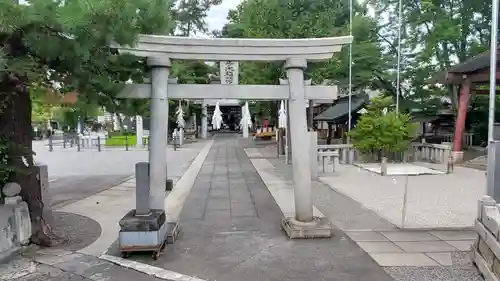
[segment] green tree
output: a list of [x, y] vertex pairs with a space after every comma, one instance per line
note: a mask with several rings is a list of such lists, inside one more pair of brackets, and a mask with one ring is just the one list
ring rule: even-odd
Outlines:
[[[348, 2], [339, 0], [303, 0], [299, 1], [281, 0], [245, 0], [235, 9], [230, 12], [228, 18], [229, 22], [219, 31], [213, 32], [215, 36], [238, 38], [246, 37], [251, 38], [312, 38], [349, 35], [349, 9]], [[375, 81], [374, 72], [386, 73], [386, 62], [381, 54], [381, 47], [377, 39], [377, 25], [375, 20], [367, 16], [367, 11], [364, 7], [358, 5], [354, 6], [353, 32], [354, 37], [353, 50], [353, 84], [354, 90], [371, 87]], [[344, 48], [342, 52], [335, 54], [333, 58], [325, 62], [311, 63], [305, 73], [306, 78], [311, 78], [313, 84], [321, 84], [326, 80], [330, 80], [341, 87], [345, 91], [348, 86], [348, 78], [349, 66], [348, 49]], [[241, 66], [240, 80], [242, 84], [279, 84], [279, 78], [285, 78], [282, 62], [242, 62]], [[275, 102], [259, 102], [258, 107], [252, 104], [251, 109], [259, 114], [275, 116], [278, 106]]]
[[[217, 34], [224, 37], [275, 38], [314, 38], [336, 36], [344, 36], [349, 34], [349, 8], [347, 2], [339, 0], [304, 0], [300, 1], [278, 0], [245, 0], [237, 8], [229, 13], [229, 23]], [[370, 86], [374, 78], [371, 72], [375, 70], [386, 70], [385, 63], [381, 58], [381, 48], [377, 40], [377, 28], [376, 21], [367, 16], [367, 10], [360, 6], [354, 6], [353, 31], [354, 38], [353, 49], [353, 83], [355, 88], [365, 88]], [[306, 73], [316, 84], [322, 83], [325, 79], [336, 81], [345, 86], [347, 82], [349, 64], [347, 47], [342, 52], [335, 55], [331, 60], [321, 63], [310, 63]], [[241, 78], [243, 82], [261, 82], [274, 84], [278, 83], [277, 78], [283, 76], [282, 63], [243, 63]], [[254, 71], [250, 65], [254, 65], [260, 71]]]
[[205, 19], [209, 10], [214, 6], [221, 4], [223, 0], [178, 0], [177, 6], [174, 14], [177, 21], [177, 28], [179, 35], [188, 37], [195, 34], [200, 33], [206, 34], [208, 30]]
[[355, 127], [348, 135], [353, 141], [354, 146], [358, 149], [366, 153], [388, 155], [395, 152], [404, 152], [413, 138], [416, 129], [411, 120], [411, 116], [393, 111], [394, 106], [391, 98], [374, 98], [367, 107], [367, 112], [360, 117]]
[[[426, 85], [429, 78], [437, 72], [444, 71], [456, 63], [460, 63], [489, 48], [491, 13], [491, 1], [482, 1], [466, 0], [462, 1], [444, 0], [421, 0], [417, 1], [403, 1], [403, 7], [401, 44], [402, 48], [400, 98], [403, 106], [409, 108], [435, 108], [440, 97], [444, 95], [450, 96], [456, 108], [457, 100], [450, 89]], [[380, 76], [378, 80], [380, 87], [385, 88], [385, 92], [395, 98], [396, 92], [395, 73], [398, 44], [398, 0], [379, 0], [375, 1], [367, 1], [366, 5], [374, 9], [375, 17], [379, 19], [377, 32], [379, 41], [383, 43], [385, 57], [393, 70], [386, 77]]]
[[55, 91], [54, 83], [59, 83], [58, 93], [77, 92], [79, 101], [88, 104], [104, 104], [114, 99], [121, 89], [120, 84], [132, 77], [133, 81], [142, 81], [146, 70], [145, 61], [129, 55], [120, 55], [108, 47], [110, 38], [121, 44], [132, 44], [138, 33], [157, 34], [171, 34], [174, 26], [170, 14], [173, 2], [163, 0], [144, 0], [130, 1], [106, 0], [70, 1], [36, 0], [29, 1], [29, 5], [19, 5], [13, 0], [0, 0], [0, 89], [0, 138], [4, 148], [1, 161], [15, 172], [10, 172], [7, 180], [19, 182], [23, 189], [22, 196], [28, 202], [34, 227], [33, 242], [41, 244], [51, 244], [46, 232], [47, 227], [42, 215], [43, 205], [37, 194], [36, 179], [31, 168], [33, 164], [31, 134], [31, 106], [30, 85], [39, 84]]

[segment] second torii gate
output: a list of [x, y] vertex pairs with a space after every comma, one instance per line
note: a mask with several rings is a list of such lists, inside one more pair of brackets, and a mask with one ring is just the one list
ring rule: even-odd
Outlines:
[[[337, 98], [337, 86], [307, 86], [304, 82], [304, 71], [307, 67], [307, 61], [329, 60], [334, 53], [340, 51], [343, 45], [352, 43], [352, 36], [306, 39], [206, 39], [148, 35], [140, 35], [137, 44], [132, 47], [112, 45], [123, 53], [129, 53], [142, 57], [147, 57], [147, 62], [151, 69], [151, 84], [125, 85], [121, 98], [147, 98], [152, 99], [149, 161], [150, 165], [149, 185], [150, 189], [149, 206], [155, 210], [164, 210], [165, 182], [167, 178], [167, 141], [166, 136], [168, 129], [168, 99], [190, 99], [194, 100], [213, 99], [264, 100], [288, 100], [289, 104], [290, 128], [291, 144], [304, 144], [309, 142], [307, 131], [305, 108], [305, 100], [331, 100]], [[289, 85], [270, 85], [172, 84], [168, 83], [172, 59], [216, 61], [284, 61]], [[329, 223], [313, 216], [313, 207], [311, 193], [311, 176], [309, 150], [303, 146], [292, 145], [292, 153], [295, 205], [295, 218], [283, 218], [282, 225], [291, 238], [331, 237], [331, 227]]]

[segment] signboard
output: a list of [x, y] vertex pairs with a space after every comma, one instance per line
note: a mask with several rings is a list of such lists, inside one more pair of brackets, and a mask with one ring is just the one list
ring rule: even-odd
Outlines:
[[237, 85], [239, 82], [238, 76], [239, 74], [239, 65], [238, 61], [221, 61], [220, 64], [220, 74], [221, 84], [232, 84]]

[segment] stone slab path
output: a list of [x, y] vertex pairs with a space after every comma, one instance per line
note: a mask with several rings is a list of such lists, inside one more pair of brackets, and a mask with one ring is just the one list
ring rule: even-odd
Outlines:
[[228, 281], [283, 280], [382, 281], [389, 281], [393, 279], [385, 272], [362, 250], [341, 231], [336, 229], [333, 238], [317, 240], [289, 240], [279, 226], [283, 215], [275, 200], [244, 152], [244, 142], [239, 142], [235, 135], [218, 135], [205, 161], [180, 214], [181, 235], [174, 245], [169, 245], [162, 256], [156, 261], [152, 261], [148, 256], [132, 256], [131, 259], [206, 280]]
[[162, 280], [146, 274], [122, 267], [96, 257], [68, 251], [47, 249], [35, 252], [29, 251], [17, 256], [7, 264], [0, 264], [0, 280], [11, 281], [158, 281]]
[[[119, 228], [119, 220], [129, 211], [135, 207], [135, 178], [129, 176], [129, 179], [103, 191], [59, 208], [54, 208], [55, 211], [78, 215], [92, 219], [100, 225], [100, 232], [97, 239], [82, 249], [77, 250], [83, 254], [98, 256], [107, 251], [108, 247], [114, 243], [118, 236]], [[181, 149], [174, 151], [169, 149], [167, 156], [168, 167], [167, 172], [169, 178], [173, 180], [174, 184], [181, 180], [184, 173], [189, 169], [192, 162], [196, 159], [198, 155], [211, 141], [200, 141], [200, 142], [188, 144]], [[81, 161], [88, 161], [91, 156], [86, 153], [81, 153], [73, 156]], [[126, 164], [121, 164], [128, 169], [134, 171], [134, 164], [127, 160]], [[127, 157], [128, 152], [121, 151], [119, 160]], [[103, 164], [103, 170], [113, 169]], [[71, 231], [80, 231], [74, 226]], [[72, 221], [66, 221], [67, 224], [72, 225]], [[97, 156], [104, 157], [104, 153]], [[109, 155], [106, 157], [113, 157], [113, 155]], [[58, 155], [56, 151], [55, 154], [49, 155]], [[113, 160], [106, 160], [109, 162]]]

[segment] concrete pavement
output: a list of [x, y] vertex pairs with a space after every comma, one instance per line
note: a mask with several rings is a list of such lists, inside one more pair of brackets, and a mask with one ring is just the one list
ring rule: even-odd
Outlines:
[[[205, 280], [232, 281], [283, 280], [389, 281], [393, 279], [340, 230], [335, 229], [333, 239], [309, 240], [289, 240], [280, 228], [280, 221], [283, 215], [269, 191], [250, 162], [244, 151], [244, 147], [234, 135], [218, 135], [205, 161], [180, 214], [181, 235], [174, 245], [169, 245], [157, 261], [152, 261], [148, 255], [133, 255], [128, 259], [145, 263], [158, 268], [163, 268]], [[108, 254], [118, 254], [111, 250]]]
[[[479, 281], [483, 280], [471, 260], [469, 251], [471, 243], [475, 237], [475, 233], [470, 231], [402, 231], [376, 213], [350, 198], [338, 192], [329, 186], [318, 181], [313, 181], [313, 204], [331, 221], [364, 251], [370, 255], [395, 281]], [[276, 157], [276, 147], [272, 145], [262, 145], [259, 150], [259, 154], [271, 163], [274, 170], [279, 172], [287, 182], [292, 183], [292, 170], [290, 165], [286, 165], [283, 160]], [[356, 175], [337, 173], [335, 183], [337, 187], [346, 180], [356, 180]], [[377, 179], [373, 177], [369, 179], [365, 179], [364, 183], [371, 183]], [[350, 188], [355, 189], [357, 185]]]
[[91, 175], [61, 176], [57, 178], [53, 178], [49, 183], [51, 196], [50, 205], [54, 209], [58, 209], [75, 202], [86, 198], [110, 188], [124, 181], [133, 175], [126, 173], [114, 175], [113, 174], [105, 175]]
[[[60, 238], [59, 245], [40, 251], [31, 251], [0, 267], [0, 280], [115, 280], [134, 281], [161, 280], [152, 276], [122, 267], [99, 257], [118, 236], [118, 221], [126, 212], [135, 207], [135, 182], [133, 176], [136, 161], [147, 161], [147, 151], [109, 151], [100, 153], [89, 151], [59, 151], [49, 152], [42, 146], [35, 146], [38, 161], [49, 165], [50, 191], [52, 199], [50, 204], [54, 211], [53, 232]], [[168, 167], [168, 175], [176, 185], [201, 150], [207, 145], [206, 140], [186, 145], [174, 152], [170, 147], [167, 155]]]
[[[160, 280], [182, 280], [197, 281], [212, 280], [227, 281], [273, 280], [404, 281], [477, 281], [481, 279], [467, 257], [467, 252], [445, 252], [431, 249], [430, 253], [421, 253], [426, 257], [420, 260], [428, 266], [404, 266], [408, 260], [404, 254], [416, 256], [413, 249], [424, 242], [428, 250], [437, 244], [450, 246], [447, 250], [459, 247], [466, 248], [470, 240], [470, 232], [458, 237], [448, 233], [401, 233], [391, 223], [347, 197], [319, 182], [313, 182], [313, 201], [317, 211], [331, 220], [339, 229], [335, 228], [333, 239], [309, 240], [289, 240], [280, 228], [280, 221], [283, 215], [283, 200], [274, 195], [259, 175], [244, 151], [245, 147], [255, 147], [253, 141], [238, 139], [230, 135], [218, 136], [208, 154], [180, 213], [181, 235], [174, 245], [169, 245], [157, 261], [152, 261], [149, 255], [133, 255], [128, 261], [110, 255], [119, 255], [112, 247], [107, 255], [97, 257], [116, 235], [114, 216], [101, 203], [106, 202], [117, 210], [126, 209], [135, 203], [132, 197], [133, 181], [129, 181], [76, 202], [62, 197], [59, 211], [61, 216], [69, 216], [68, 220], [80, 220], [80, 226], [69, 232], [98, 227], [99, 233], [93, 241], [80, 241], [79, 237], [92, 237], [91, 233], [76, 235], [72, 242], [52, 250], [69, 249], [76, 252], [39, 252], [35, 256], [19, 258], [24, 265], [22, 272], [31, 272], [21, 277], [17, 276], [8, 280], [119, 280]], [[276, 179], [281, 179], [284, 185], [291, 183], [291, 167], [275, 157], [276, 147], [259, 147], [259, 153], [253, 153], [250, 158], [269, 161], [265, 166], [268, 170], [272, 169]], [[146, 273], [132, 272], [124, 267], [129, 267]], [[189, 158], [186, 153], [177, 163]], [[67, 172], [68, 177], [79, 176]], [[400, 266], [392, 266], [396, 260]]]

